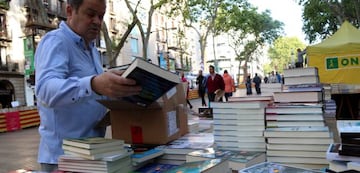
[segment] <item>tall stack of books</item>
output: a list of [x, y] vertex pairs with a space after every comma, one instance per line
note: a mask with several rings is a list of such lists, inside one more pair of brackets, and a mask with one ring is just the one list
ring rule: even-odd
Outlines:
[[90, 138], [64, 139], [63, 144], [64, 155], [60, 156], [58, 164], [59, 170], [65, 171], [78, 172], [117, 172], [120, 170], [124, 170], [131, 171], [132, 169], [131, 159], [130, 157], [133, 152], [124, 147], [124, 141], [122, 140], [96, 137]]
[[329, 144], [333, 142], [333, 138], [331, 130], [326, 126], [323, 115], [323, 86], [319, 82], [318, 72], [316, 67], [310, 67], [306, 68], [302, 68], [288, 69], [284, 70], [284, 88], [282, 92], [274, 92], [274, 104], [270, 105], [265, 108], [266, 128], [264, 132], [264, 136], [267, 140], [267, 161], [312, 169], [320, 169], [328, 166], [326, 159], [326, 151]]
[[214, 141], [217, 148], [223, 150], [250, 151], [266, 151], [266, 146], [265, 139], [263, 136], [263, 131], [265, 130], [264, 113], [264, 109], [268, 102], [266, 101], [231, 101], [227, 102], [215, 102], [210, 105], [213, 109], [214, 126], [213, 134], [214, 132]]

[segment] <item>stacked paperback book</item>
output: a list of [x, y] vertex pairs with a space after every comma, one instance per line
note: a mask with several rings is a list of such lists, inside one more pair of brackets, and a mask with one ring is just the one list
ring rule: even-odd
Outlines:
[[133, 152], [130, 150], [124, 147], [124, 141], [116, 139], [112, 139], [96, 137], [91, 138], [71, 139], [63, 139], [63, 149], [65, 154], [60, 156], [59, 160], [58, 165], [59, 170], [63, 171], [76, 172], [103, 173], [105, 172], [110, 173], [115, 172], [119, 172], [119, 170], [131, 171], [132, 169], [131, 159], [130, 157]]
[[266, 161], [266, 157], [265, 152], [251, 151], [239, 151], [221, 150], [217, 150], [213, 148], [207, 148], [205, 149], [197, 150], [187, 154], [186, 157], [186, 162], [190, 162], [206, 160], [215, 159], [219, 159], [219, 158], [228, 160], [229, 168], [233, 171], [238, 171], [247, 167]]
[[169, 144], [157, 147], [163, 150], [164, 154], [156, 159], [157, 164], [158, 163], [164, 164], [179, 165], [184, 164], [186, 161], [186, 155], [191, 152], [201, 149], [213, 147], [214, 143], [214, 137], [212, 133], [201, 132], [199, 133], [189, 133], [169, 143]]
[[226, 150], [245, 151], [266, 151], [266, 144], [265, 139], [263, 136], [263, 131], [265, 130], [264, 113], [264, 109], [267, 103], [268, 102], [262, 101], [230, 101], [228, 102], [215, 102], [210, 104], [213, 109], [213, 119], [214, 123], [213, 126], [214, 140], [215, 144], [218, 149]]
[[266, 129], [263, 134], [267, 141], [267, 161], [272, 162], [311, 169], [319, 169], [327, 167], [328, 163], [326, 159], [326, 151], [329, 145], [333, 140], [332, 133], [329, 128], [325, 123], [323, 115], [323, 91], [322, 86], [319, 82], [318, 72], [316, 67], [310, 67], [306, 68], [302, 68], [288, 69], [284, 70], [284, 88], [282, 92], [274, 92], [274, 104], [268, 105], [265, 109]]

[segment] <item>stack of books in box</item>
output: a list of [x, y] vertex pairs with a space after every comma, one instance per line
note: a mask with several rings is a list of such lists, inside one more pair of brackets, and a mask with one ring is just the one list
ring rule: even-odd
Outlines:
[[63, 139], [63, 145], [64, 155], [60, 156], [58, 164], [59, 170], [63, 171], [80, 172], [117, 172], [121, 170], [131, 171], [132, 169], [131, 158], [130, 157], [133, 152], [124, 147], [124, 142], [123, 140], [95, 137], [91, 138]]

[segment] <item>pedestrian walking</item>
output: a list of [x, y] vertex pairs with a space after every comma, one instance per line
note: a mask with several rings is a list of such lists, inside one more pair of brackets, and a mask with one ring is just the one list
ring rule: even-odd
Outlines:
[[253, 79], [253, 81], [255, 85], [256, 92], [257, 94], [261, 94], [261, 88], [260, 87], [261, 83], [261, 79], [256, 72], [255, 75]]

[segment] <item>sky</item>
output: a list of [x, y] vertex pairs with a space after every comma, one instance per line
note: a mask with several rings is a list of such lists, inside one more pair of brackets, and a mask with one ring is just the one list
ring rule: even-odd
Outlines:
[[257, 7], [260, 11], [261, 12], [266, 10], [267, 9], [271, 11], [271, 15], [273, 19], [275, 19], [284, 23], [284, 29], [286, 36], [291, 37], [295, 36], [302, 40], [305, 44], [308, 43], [305, 38], [305, 34], [302, 31], [303, 22], [302, 21], [302, 7], [295, 2], [295, 0], [275, 0], [277, 1], [271, 0], [248, 0], [250, 3]]

